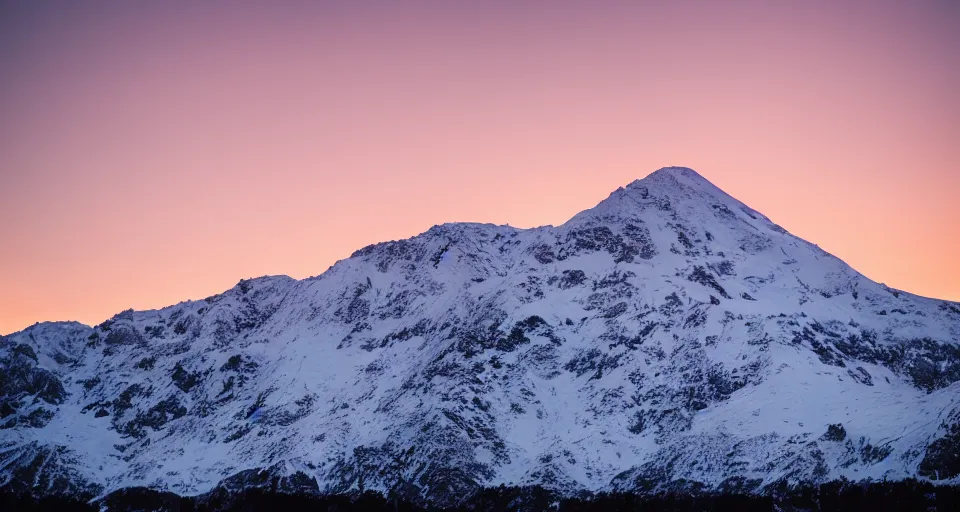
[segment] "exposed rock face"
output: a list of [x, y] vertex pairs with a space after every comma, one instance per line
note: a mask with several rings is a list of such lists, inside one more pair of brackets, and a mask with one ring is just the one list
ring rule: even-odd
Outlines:
[[184, 495], [270, 485], [293, 491], [335, 493], [358, 489], [395, 490], [413, 499], [451, 506], [483, 486], [532, 484], [569, 493], [580, 489], [658, 491], [677, 489], [760, 492], [773, 487], [833, 480], [922, 478], [957, 483], [960, 396], [960, 305], [901, 293], [868, 280], [831, 255], [789, 233], [686, 168], [666, 168], [629, 185], [561, 226], [523, 230], [494, 225], [452, 224], [437, 226], [414, 238], [365, 247], [313, 279], [267, 277], [246, 281], [220, 295], [155, 311], [126, 311], [94, 328], [73, 324], [41, 324], [0, 339], [0, 485], [49, 493], [96, 494], [126, 487], [153, 487]]

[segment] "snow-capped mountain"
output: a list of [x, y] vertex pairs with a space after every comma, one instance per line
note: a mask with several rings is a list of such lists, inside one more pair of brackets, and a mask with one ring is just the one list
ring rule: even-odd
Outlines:
[[410, 239], [369, 245], [314, 278], [266, 277], [244, 281], [220, 295], [152, 311], [125, 311], [93, 328], [75, 323], [45, 323], [0, 339], [0, 486], [37, 492], [95, 496], [130, 486], [148, 486], [187, 495], [272, 483], [288, 490], [336, 494], [358, 489], [393, 490], [422, 501], [450, 506], [483, 486], [534, 484], [564, 492], [613, 489], [652, 492], [680, 489], [752, 492], [839, 479], [960, 481], [960, 304], [919, 297], [872, 282], [818, 247], [796, 237], [686, 168], [664, 168], [617, 191], [561, 226], [524, 229], [482, 224], [444, 224]]

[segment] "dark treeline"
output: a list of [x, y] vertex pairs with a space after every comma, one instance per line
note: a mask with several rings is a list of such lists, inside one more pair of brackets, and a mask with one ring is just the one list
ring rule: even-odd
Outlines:
[[[656, 496], [616, 493], [561, 498], [551, 492], [538, 487], [500, 487], [481, 490], [460, 507], [452, 510], [468, 512], [511, 510], [524, 511], [556, 510], [566, 512], [607, 511], [667, 511], [678, 512], [735, 510], [740, 511], [908, 511], [919, 510], [944, 512], [960, 510], [960, 487], [943, 487], [913, 480], [893, 483], [854, 484], [846, 482], [829, 483], [820, 486], [792, 489], [775, 497], [731, 494], [717, 495], [668, 494]], [[197, 497], [181, 497], [171, 493], [142, 488], [132, 488], [115, 492], [95, 503], [60, 497], [34, 498], [30, 496], [0, 492], [0, 511], [97, 511], [105, 509], [112, 511], [158, 510], [191, 512], [234, 511], [240, 512], [270, 510], [289, 512], [303, 510], [400, 512], [431, 511], [440, 509], [418, 506], [402, 499], [391, 498], [372, 491], [348, 496], [325, 496], [286, 494], [255, 488], [234, 494], [215, 492]]]

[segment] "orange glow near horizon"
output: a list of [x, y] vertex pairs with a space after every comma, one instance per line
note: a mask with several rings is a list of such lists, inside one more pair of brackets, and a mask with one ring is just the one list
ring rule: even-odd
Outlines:
[[77, 320], [93, 325], [126, 308], [151, 309], [219, 293], [243, 278], [269, 274], [313, 276], [365, 244], [413, 236], [436, 224], [458, 220], [527, 226], [562, 223], [624, 184], [669, 164], [689, 167], [795, 234], [836, 255], [870, 278], [919, 295], [960, 301], [960, 30], [960, 3], [930, 0], [911, 2], [651, 2], [643, 7], [622, 3], [525, 2], [447, 3], [327, 2], [265, 5], [196, 3], [5, 2], [0, 8], [0, 329], [4, 335], [42, 320]]

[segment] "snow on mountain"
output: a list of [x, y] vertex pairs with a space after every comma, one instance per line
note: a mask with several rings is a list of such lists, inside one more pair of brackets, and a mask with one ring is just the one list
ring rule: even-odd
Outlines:
[[870, 281], [833, 256], [796, 237], [686, 168], [665, 168], [626, 186], [561, 226], [524, 229], [482, 224], [444, 224], [410, 239], [369, 245], [315, 278], [266, 277], [244, 281], [220, 295], [152, 311], [124, 311], [93, 329], [76, 323], [43, 323], [0, 339], [0, 486], [45, 493], [97, 495], [128, 486], [149, 486], [188, 495], [278, 482], [281, 489], [331, 493], [360, 489], [395, 490], [413, 498], [441, 505], [455, 504], [481, 486], [537, 484], [561, 491], [618, 489], [648, 492], [682, 489], [763, 492], [780, 487], [839, 479], [897, 480], [909, 477], [960, 483], [960, 304], [919, 297]]

